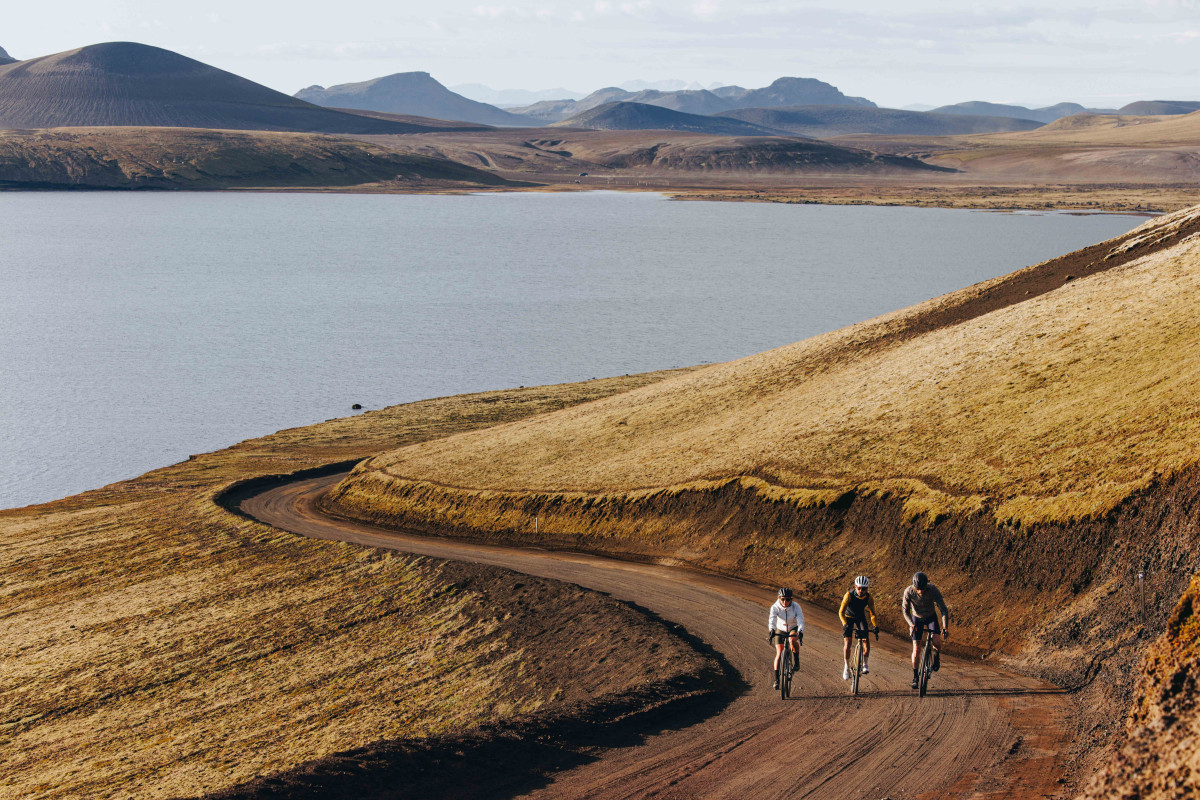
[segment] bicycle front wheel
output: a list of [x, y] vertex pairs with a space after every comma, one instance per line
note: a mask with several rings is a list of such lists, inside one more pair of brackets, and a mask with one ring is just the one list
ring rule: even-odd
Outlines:
[[932, 669], [933, 648], [932, 637], [930, 634], [926, 639], [922, 652], [920, 664], [919, 687], [919, 696], [924, 697], [927, 693], [928, 683]]
[[859, 693], [859, 686], [862, 667], [862, 641], [856, 638], [852, 661], [851, 688], [852, 695], [857, 696]]
[[780, 688], [781, 698], [785, 700], [789, 698], [790, 694], [792, 674], [791, 654], [785, 646], [780, 663], [780, 679], [779, 684]]

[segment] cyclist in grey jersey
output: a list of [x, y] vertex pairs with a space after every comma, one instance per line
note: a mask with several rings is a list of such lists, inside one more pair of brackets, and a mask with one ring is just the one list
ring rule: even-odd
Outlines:
[[[913, 689], [918, 687], [918, 662], [922, 631], [928, 629], [932, 632], [935, 651], [933, 668], [935, 672], [940, 669], [940, 648], [944, 639], [949, 636], [949, 626], [950, 614], [941, 592], [931, 583], [923, 572], [917, 572], [913, 577], [912, 585], [904, 591], [902, 599], [902, 613], [909, 626], [912, 643]], [[939, 609], [941, 613], [940, 620], [938, 613]]]

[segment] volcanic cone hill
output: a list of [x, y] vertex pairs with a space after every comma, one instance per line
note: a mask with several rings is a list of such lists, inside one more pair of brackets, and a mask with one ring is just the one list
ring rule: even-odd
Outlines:
[[0, 128], [19, 129], [90, 126], [142, 126], [367, 134], [405, 133], [421, 128], [321, 108], [174, 52], [133, 42], [110, 42], [0, 66]]
[[320, 106], [374, 111], [500, 126], [520, 127], [540, 125], [539, 121], [513, 114], [490, 105], [474, 101], [452, 92], [425, 72], [407, 72], [394, 74], [362, 82], [343, 84], [330, 87], [312, 86], [298, 91], [294, 97]]
[[[594, 403], [501, 427], [393, 451], [362, 463], [329, 497], [339, 514], [439, 531], [679, 560], [775, 583], [796, 584], [810, 601], [834, 606], [854, 574], [867, 573], [889, 599], [922, 567], [945, 592], [959, 622], [949, 646], [969, 654], [994, 653], [1065, 685], [1080, 685], [1080, 728], [1093, 730], [1083, 748], [1108, 743], [1133, 694], [1132, 670], [1150, 638], [1164, 630], [1172, 607], [1200, 565], [1200, 343], [1200, 210], [1200, 206], [1154, 220], [1117, 239], [853, 326], [738, 361], [713, 366]], [[1129, 581], [1139, 568], [1146, 573], [1146, 621], [1135, 613]], [[896, 631], [904, 624], [891, 600], [882, 606], [881, 624]]]
[[9, 55], [4, 49], [5, 48], [0, 47], [0, 65], [3, 65], [13, 63], [18, 60]]
[[598, 130], [670, 130], [730, 136], [761, 136], [778, 135], [781, 131], [737, 119], [730, 119], [687, 113], [644, 103], [620, 101], [605, 104], [559, 122], [554, 123], [549, 127], [562, 127]]
[[1035, 129], [1040, 124], [1029, 120], [988, 116], [944, 114], [842, 105], [826, 106], [815, 105], [786, 108], [748, 108], [722, 112], [716, 116], [741, 120], [774, 130], [819, 138], [863, 133], [928, 136], [957, 135]]

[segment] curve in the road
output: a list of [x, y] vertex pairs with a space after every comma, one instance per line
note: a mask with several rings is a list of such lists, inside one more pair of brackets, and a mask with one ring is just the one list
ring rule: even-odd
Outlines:
[[876, 644], [860, 697], [851, 697], [841, 677], [841, 627], [835, 615], [805, 604], [807, 628], [801, 656], [800, 687], [786, 703], [770, 688], [770, 651], [763, 634], [771, 592], [744, 581], [678, 568], [585, 555], [489, 545], [418, 536], [324, 515], [317, 509], [318, 498], [341, 474], [288, 483], [240, 500], [239, 510], [269, 525], [308, 536], [387, 548], [439, 558], [495, 565], [537, 576], [571, 582], [634, 602], [683, 627], [722, 654], [753, 688], [702, 723], [649, 736], [641, 745], [609, 750], [595, 761], [559, 774], [530, 797], [615, 798], [866, 798], [945, 797], [1028, 798], [1062, 794], [1063, 752], [1070, 745], [1068, 701], [1060, 689], [1040, 681], [985, 665], [946, 657], [926, 699], [907, 689], [911, 675], [907, 643], [885, 637]]

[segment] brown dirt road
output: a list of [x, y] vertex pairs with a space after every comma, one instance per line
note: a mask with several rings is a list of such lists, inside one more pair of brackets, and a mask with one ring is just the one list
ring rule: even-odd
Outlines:
[[[1025, 798], [1065, 796], [1065, 755], [1072, 742], [1071, 705], [1065, 692], [1049, 684], [987, 665], [947, 657], [923, 700], [909, 690], [908, 644], [885, 635], [875, 647], [862, 695], [854, 699], [841, 679], [841, 637], [837, 616], [805, 603], [806, 636], [801, 655], [800, 686], [783, 702], [769, 684], [770, 651], [763, 630], [772, 592], [744, 581], [675, 567], [621, 561], [582, 554], [496, 546], [416, 536], [326, 516], [315, 507], [321, 494], [344, 475], [335, 475], [286, 484], [242, 500], [240, 510], [266, 523], [300, 534], [456, 560], [495, 565], [533, 575], [576, 583], [638, 604], [683, 627], [719, 652], [742, 676], [751, 688], [704, 722], [648, 736], [641, 745], [604, 751], [596, 760], [557, 775], [530, 797], [615, 798], [769, 798], [782, 797], [899, 799], [944, 797]], [[880, 603], [898, 598], [900, 587], [887, 587], [876, 596]]]

